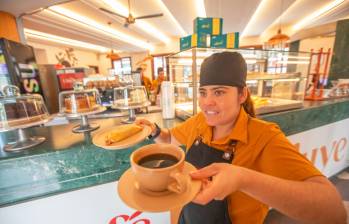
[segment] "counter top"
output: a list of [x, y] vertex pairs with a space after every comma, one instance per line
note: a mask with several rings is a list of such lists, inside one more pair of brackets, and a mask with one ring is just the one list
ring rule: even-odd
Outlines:
[[[37, 198], [114, 181], [118, 180], [122, 173], [129, 168], [129, 156], [133, 150], [143, 145], [153, 143], [147, 140], [131, 148], [120, 150], [107, 150], [99, 148], [91, 144], [91, 136], [87, 135], [71, 133], [71, 129], [78, 124], [78, 120], [74, 122], [66, 125], [43, 127], [37, 127], [29, 129], [32, 135], [44, 136], [47, 140], [42, 144], [26, 151], [15, 153], [7, 153], [0, 150], [0, 206], [5, 206]], [[342, 99], [319, 102], [305, 102], [305, 107], [300, 109], [265, 115], [261, 117], [266, 120], [278, 123], [282, 130], [288, 135], [315, 128], [327, 124], [342, 120], [349, 117], [349, 99]], [[182, 121], [178, 119], [168, 120], [163, 120], [160, 113], [144, 114], [144, 117], [156, 122], [162, 127], [170, 128]], [[91, 119], [90, 122], [95, 122], [100, 124], [100, 129], [92, 133], [92, 137], [99, 131], [112, 126], [119, 125], [122, 118], [110, 118], [106, 119]], [[14, 133], [2, 133], [1, 138], [10, 139], [14, 137]]]

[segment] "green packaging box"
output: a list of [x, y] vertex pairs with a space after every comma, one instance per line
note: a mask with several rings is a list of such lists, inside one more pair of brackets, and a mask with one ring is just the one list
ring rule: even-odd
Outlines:
[[217, 35], [211, 36], [211, 42], [210, 44], [211, 48], [238, 48], [239, 46], [239, 33], [237, 32], [233, 33], [229, 33], [220, 35]]
[[210, 18], [196, 17], [198, 18], [194, 19], [194, 33], [196, 33], [201, 34], [199, 33], [214, 35], [220, 35], [222, 34], [223, 20], [222, 18], [216, 18], [208, 17]]
[[197, 34], [195, 32], [195, 34], [180, 38], [180, 49], [181, 51], [195, 47], [204, 48], [209, 47], [210, 45], [210, 40], [209, 42], [210, 35], [201, 33]]

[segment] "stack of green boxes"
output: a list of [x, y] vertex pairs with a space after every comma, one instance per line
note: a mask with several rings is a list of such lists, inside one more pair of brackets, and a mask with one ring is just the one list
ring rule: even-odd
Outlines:
[[194, 20], [194, 34], [184, 37], [180, 38], [180, 51], [185, 50], [194, 47], [205, 48], [209, 47], [216, 48], [238, 48], [239, 44], [239, 32], [233, 33], [222, 34], [223, 20], [222, 18], [203, 18], [199, 17]]

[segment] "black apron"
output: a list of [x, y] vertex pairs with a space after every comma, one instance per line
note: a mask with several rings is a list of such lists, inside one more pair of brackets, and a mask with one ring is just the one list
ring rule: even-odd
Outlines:
[[[205, 205], [201, 205], [193, 203], [192, 202], [184, 206], [181, 212], [179, 219], [179, 224], [231, 224], [228, 209], [228, 205], [227, 198], [223, 200], [213, 200]], [[200, 136], [199, 137], [192, 146], [191, 146], [186, 155], [186, 161], [190, 163], [199, 169], [209, 165], [213, 163], [231, 163], [233, 159], [236, 141], [232, 141], [229, 145], [229, 147], [232, 146], [232, 150], [225, 153], [221, 150], [218, 150], [203, 143]]]

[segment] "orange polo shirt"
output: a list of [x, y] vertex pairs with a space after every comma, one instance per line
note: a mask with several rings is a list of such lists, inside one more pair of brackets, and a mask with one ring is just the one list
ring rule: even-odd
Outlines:
[[[295, 147], [291, 144], [283, 133], [276, 124], [263, 121], [259, 119], [248, 116], [244, 109], [241, 109], [235, 125], [230, 134], [225, 138], [218, 140], [212, 141], [212, 127], [207, 125], [205, 119], [204, 115], [200, 113], [190, 118], [172, 129], [171, 133], [181, 144], [185, 145], [188, 150], [194, 142], [197, 136], [201, 135], [205, 144], [220, 150], [224, 150], [230, 139], [237, 140], [235, 155], [233, 164], [251, 169], [259, 172], [289, 180], [296, 180], [300, 181], [315, 176], [323, 175], [304, 156], [299, 153]], [[230, 218], [234, 224], [243, 224], [250, 223], [257, 224], [263, 222], [269, 210], [268, 206], [241, 192], [237, 191], [228, 196]]]

